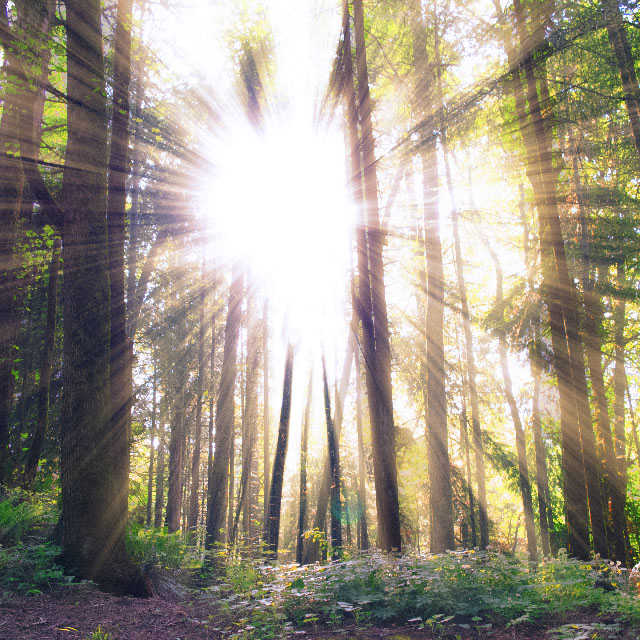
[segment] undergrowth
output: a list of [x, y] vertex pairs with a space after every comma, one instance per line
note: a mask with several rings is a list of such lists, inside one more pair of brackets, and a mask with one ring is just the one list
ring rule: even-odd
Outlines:
[[[587, 608], [611, 614], [634, 625], [640, 625], [640, 599], [626, 589], [626, 570], [609, 563], [587, 563], [567, 558], [566, 553], [533, 566], [523, 559], [498, 553], [469, 551], [429, 556], [394, 556], [376, 553], [327, 565], [281, 565], [274, 567], [245, 559], [228, 563], [225, 582], [208, 589], [215, 592], [217, 601], [225, 611], [237, 638], [275, 638], [294, 628], [303, 628], [317, 624], [333, 626], [345, 623], [380, 626], [407, 624], [435, 629], [447, 626], [481, 629], [495, 623], [514, 626]], [[613, 589], [609, 592], [594, 586], [604, 576]]]

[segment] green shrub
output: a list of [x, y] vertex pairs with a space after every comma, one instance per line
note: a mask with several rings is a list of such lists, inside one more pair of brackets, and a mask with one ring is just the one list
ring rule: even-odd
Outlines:
[[188, 546], [182, 538], [180, 532], [168, 533], [166, 528], [153, 528], [146, 530], [141, 524], [133, 523], [127, 530], [126, 544], [129, 555], [136, 563], [151, 566], [160, 566], [164, 568], [177, 569], [192, 561], [193, 548]]
[[42, 538], [58, 518], [58, 511], [53, 496], [46, 494], [35, 494], [17, 489], [13, 489], [5, 495], [4, 499], [0, 503], [0, 545], [7, 547], [19, 544], [27, 534], [37, 534]]
[[47, 543], [33, 546], [25, 546], [21, 544], [7, 549], [0, 548], [0, 584], [5, 591], [29, 595], [36, 595], [56, 584], [62, 584], [70, 582], [73, 578], [72, 576], [65, 576], [62, 567], [56, 563], [56, 557], [60, 554], [61, 548]]

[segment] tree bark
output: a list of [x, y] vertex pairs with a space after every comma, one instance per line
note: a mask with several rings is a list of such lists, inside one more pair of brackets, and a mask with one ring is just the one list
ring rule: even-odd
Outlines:
[[56, 236], [53, 247], [47, 287], [47, 306], [43, 349], [37, 393], [37, 419], [24, 471], [23, 484], [25, 488], [30, 489], [34, 483], [40, 458], [44, 445], [46, 435], [48, 428], [50, 384], [54, 358], [56, 323], [58, 306], [57, 302], [58, 280], [60, 262], [61, 242], [60, 237]]
[[617, 63], [624, 93], [624, 100], [627, 110], [637, 155], [640, 160], [640, 94], [634, 61], [620, 9], [619, 1], [613, 0], [603, 0], [604, 15], [607, 21], [607, 30], [609, 41]]
[[[107, 179], [108, 188], [107, 205], [108, 260], [110, 295], [110, 363], [109, 367], [110, 411], [110, 437], [117, 463], [110, 472], [117, 475], [120, 486], [127, 487], [129, 481], [131, 425], [131, 409], [133, 402], [133, 342], [128, 338], [125, 293], [126, 182], [129, 172], [129, 136], [128, 132], [129, 116], [129, 89], [131, 73], [131, 37], [133, 0], [118, 0], [114, 47], [113, 100], [111, 138]], [[117, 496], [118, 521], [126, 522], [128, 515], [128, 496], [126, 491]]]
[[273, 560], [277, 559], [280, 524], [282, 492], [289, 431], [291, 404], [293, 365], [294, 353], [293, 346], [288, 344], [285, 365], [282, 402], [277, 442], [272, 474], [269, 501], [269, 514], [265, 529], [265, 541], [267, 553]]
[[180, 525], [183, 497], [184, 472], [186, 439], [186, 429], [185, 410], [186, 406], [185, 389], [186, 381], [182, 374], [179, 378], [178, 389], [174, 401], [173, 414], [171, 422], [171, 433], [169, 443], [169, 466], [167, 498], [165, 521], [169, 533], [180, 531]]
[[235, 263], [232, 269], [232, 280], [229, 293], [222, 368], [216, 405], [215, 436], [215, 453], [209, 477], [206, 545], [207, 549], [222, 541], [228, 502], [228, 491], [231, 451], [233, 447], [235, 424], [235, 384], [237, 365], [237, 350], [242, 311], [243, 271], [240, 263]]
[[[537, 562], [538, 557], [531, 489], [526, 451], [526, 442], [524, 429], [521, 421], [518, 407], [513, 392], [511, 377], [508, 362], [506, 336], [503, 328], [499, 327], [497, 331], [499, 343], [499, 352], [505, 395], [510, 411], [515, 431], [518, 466], [518, 477], [525, 521], [525, 527], [527, 538], [527, 546], [530, 562]], [[502, 324], [504, 316], [503, 274], [498, 257], [487, 241], [487, 247], [495, 266], [496, 274], [496, 310], [499, 314], [498, 323]]]
[[[205, 326], [205, 305], [206, 299], [204, 283], [202, 281], [199, 296], [198, 336], [197, 351], [198, 369], [196, 383], [196, 400], [195, 439], [191, 470], [191, 486], [187, 527], [190, 532], [195, 532], [197, 529], [200, 500], [199, 499], [200, 469], [202, 434], [202, 409], [204, 385], [204, 370], [205, 366], [204, 345], [206, 327]], [[205, 273], [204, 256], [202, 262], [202, 277], [204, 281]]]
[[110, 301], [107, 229], [107, 199], [106, 176], [107, 152], [107, 122], [101, 28], [101, 9], [99, 0], [67, 0], [68, 139], [66, 148], [62, 198], [65, 214], [63, 244], [64, 276], [64, 399], [61, 441], [62, 527], [62, 563], [76, 577], [95, 580], [104, 590], [148, 596], [148, 590], [141, 576], [128, 562], [125, 547], [126, 505], [129, 484], [122, 471], [127, 468], [128, 441], [111, 420], [110, 401]]
[[165, 457], [165, 424], [161, 403], [161, 408], [159, 424], [158, 439], [156, 473], [156, 490], [154, 508], [154, 527], [158, 528], [162, 526], [162, 516], [164, 504], [164, 479]]
[[[358, 113], [361, 126], [361, 139], [365, 211], [365, 234], [359, 234], [360, 242], [366, 237], [366, 249], [362, 246], [360, 252], [368, 257], [367, 273], [370, 286], [371, 314], [368, 315], [367, 303], [359, 302], [360, 316], [363, 326], [363, 340], [365, 344], [365, 364], [371, 423], [377, 512], [378, 516], [378, 543], [384, 551], [401, 551], [401, 540], [396, 455], [396, 437], [393, 412], [391, 370], [390, 338], [387, 313], [382, 254], [383, 236], [379, 223], [376, 159], [371, 116], [371, 104], [364, 33], [364, 18], [362, 0], [354, 0], [353, 4], [358, 86]], [[348, 22], [345, 31], [345, 50], [350, 53], [351, 47], [347, 44]], [[360, 269], [364, 264], [359, 261], [359, 277], [365, 277]]]
[[308, 498], [307, 471], [308, 440], [310, 416], [312, 400], [312, 395], [313, 371], [310, 372], [305, 411], [303, 421], [301, 437], [300, 472], [299, 506], [298, 527], [298, 533], [296, 545], [296, 562], [303, 565], [304, 559], [304, 535], [306, 530]]
[[329, 388], [327, 378], [325, 361], [323, 356], [322, 360], [323, 372], [323, 391], [326, 427], [327, 431], [328, 453], [331, 480], [330, 493], [330, 522], [331, 536], [332, 558], [337, 559], [341, 556], [342, 548], [342, 512], [340, 498], [340, 467], [338, 441], [331, 414], [331, 410]]
[[[363, 414], [362, 399], [361, 378], [360, 355], [357, 349], [354, 354], [355, 358], [356, 409], [356, 419], [358, 454], [358, 510], [359, 520], [358, 524], [359, 530], [359, 550], [364, 551], [369, 550], [369, 540], [367, 520], [366, 499], [366, 484], [365, 457], [363, 435]], [[355, 341], [355, 336], [352, 335], [352, 340]]]
[[149, 434], [150, 438], [149, 459], [148, 473], [147, 494], [146, 517], [145, 524], [146, 528], [151, 528], [153, 505], [153, 489], [154, 467], [154, 452], [155, 454], [154, 442], [157, 432], [157, 427], [156, 423], [157, 417], [157, 364], [155, 346], [152, 353], [153, 365], [152, 392], [152, 403], [151, 422]]

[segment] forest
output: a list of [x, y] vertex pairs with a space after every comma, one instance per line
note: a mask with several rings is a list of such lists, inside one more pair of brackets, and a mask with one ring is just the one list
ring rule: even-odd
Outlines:
[[640, 5], [629, 0], [1, 0], [0, 13], [0, 638], [21, 639], [284, 638], [423, 638], [632, 639], [640, 634], [640, 84]]

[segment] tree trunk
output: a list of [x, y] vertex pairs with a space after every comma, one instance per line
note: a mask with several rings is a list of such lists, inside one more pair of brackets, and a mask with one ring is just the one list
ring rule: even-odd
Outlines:
[[[506, 337], [504, 330], [500, 327], [497, 331], [499, 343], [499, 353], [506, 400], [509, 406], [515, 432], [519, 475], [518, 477], [525, 521], [525, 527], [527, 538], [527, 546], [530, 562], [537, 562], [538, 557], [531, 489], [526, 451], [526, 443], [524, 430], [515, 398], [513, 392], [511, 377], [508, 362]], [[487, 247], [495, 266], [496, 274], [496, 310], [499, 314], [497, 323], [502, 324], [504, 315], [503, 273], [498, 257], [487, 241]]]
[[101, 9], [99, 0], [68, 0], [66, 4], [68, 92], [68, 134], [62, 192], [65, 214], [63, 244], [64, 276], [64, 401], [61, 440], [62, 528], [62, 562], [76, 577], [95, 580], [102, 588], [119, 593], [149, 594], [140, 574], [128, 564], [125, 547], [126, 503], [128, 495], [128, 480], [122, 472], [128, 463], [126, 435], [114, 427], [110, 409], [110, 323], [108, 310], [110, 306], [106, 189], [107, 125], [101, 28]]
[[281, 510], [281, 503], [285, 463], [289, 431], [291, 404], [293, 365], [294, 352], [293, 346], [288, 344], [285, 365], [282, 402], [277, 442], [272, 474], [269, 498], [269, 514], [265, 529], [265, 541], [267, 553], [273, 560], [277, 559]]
[[[202, 434], [202, 405], [203, 399], [205, 358], [204, 354], [205, 326], [205, 305], [206, 299], [204, 282], [201, 285], [199, 297], [198, 340], [197, 349], [198, 369], [196, 383], [196, 401], [195, 440], [191, 471], [191, 486], [187, 528], [191, 533], [197, 530], [199, 507], [200, 466]], [[204, 281], [205, 275], [204, 256], [202, 262], [202, 277]]]
[[[128, 150], [129, 146], [128, 126], [129, 122], [129, 88], [131, 72], [131, 36], [133, 0], [118, 0], [114, 46], [113, 99], [111, 141], [107, 179], [108, 187], [107, 204], [108, 258], [110, 297], [110, 363], [109, 367], [110, 411], [110, 438], [116, 463], [111, 470], [120, 486], [129, 487], [131, 409], [133, 402], [133, 342], [128, 338], [125, 290], [126, 182], [129, 170]], [[117, 503], [109, 506], [118, 511], [116, 517], [118, 521], [126, 522], [128, 515], [128, 495], [126, 491], [118, 494]]]
[[262, 343], [263, 341], [263, 471], [264, 513], [263, 515], [265, 527], [268, 519], [269, 507], [270, 479], [270, 416], [269, 391], [269, 379], [268, 316], [268, 301], [265, 299], [263, 310]]
[[[401, 550], [401, 540], [396, 457], [396, 437], [393, 412], [391, 375], [390, 340], [386, 303], [382, 254], [383, 236], [379, 221], [375, 147], [371, 117], [371, 104], [364, 33], [364, 20], [362, 0], [353, 0], [358, 88], [358, 112], [362, 130], [361, 134], [365, 212], [364, 234], [358, 233], [359, 245], [366, 238], [366, 246], [361, 246], [358, 253], [368, 257], [368, 279], [361, 269], [366, 265], [359, 259], [359, 277], [370, 283], [371, 314], [365, 301], [360, 301], [359, 308], [363, 329], [363, 340], [365, 344], [365, 362], [371, 424], [377, 512], [378, 516], [378, 543], [384, 551]], [[350, 40], [347, 47], [348, 22], [345, 31], [345, 51], [351, 51]]]
[[328, 455], [330, 470], [331, 482], [330, 499], [330, 520], [331, 536], [332, 558], [337, 559], [341, 556], [342, 550], [342, 514], [340, 498], [340, 467], [338, 442], [331, 414], [330, 398], [327, 378], [325, 361], [323, 356], [322, 360], [323, 372], [323, 392], [328, 444]]
[[624, 99], [627, 110], [636, 151], [640, 160], [640, 95], [633, 57], [620, 9], [620, 3], [616, 0], [603, 0], [604, 13], [607, 20], [607, 31], [610, 44], [614, 54], [620, 75], [624, 93]]
[[154, 527], [158, 528], [162, 526], [162, 515], [164, 504], [164, 478], [165, 456], [165, 426], [164, 417], [162, 413], [162, 403], [159, 422], [158, 439], [156, 473], [156, 491], [154, 509]]
[[[625, 509], [628, 475], [627, 469], [626, 446], [624, 401], [625, 391], [627, 387], [627, 378], [625, 370], [625, 345], [626, 303], [625, 298], [621, 296], [615, 303], [613, 315], [614, 327], [614, 354], [615, 362], [613, 376], [613, 386], [614, 398], [613, 403], [614, 425], [614, 440], [616, 463], [615, 484], [619, 501], [618, 505], [612, 505], [619, 513], [616, 521], [614, 512], [614, 525], [621, 529], [614, 531], [616, 546], [617, 559], [624, 564], [627, 559], [627, 565], [633, 564], [622, 553], [623, 549], [620, 530], [625, 531], [627, 527]], [[617, 266], [617, 285], [622, 291], [626, 286], [625, 265], [621, 260]], [[637, 434], [634, 427], [634, 435], [637, 439]]]
[[206, 549], [210, 548], [223, 540], [222, 534], [224, 529], [228, 502], [228, 492], [231, 452], [234, 445], [235, 415], [235, 384], [237, 365], [237, 350], [242, 311], [243, 271], [240, 263], [235, 263], [232, 270], [232, 280], [230, 288], [226, 325], [222, 368], [216, 406], [215, 453], [209, 478], [207, 523], [206, 530]]
[[19, 123], [20, 111], [26, 91], [26, 81], [12, 43], [13, 38], [8, 21], [5, 1], [0, 10], [0, 32], [4, 56], [3, 77], [15, 79], [3, 96], [2, 117], [0, 121], [0, 349], [0, 485], [5, 484], [10, 475], [8, 465], [9, 437], [9, 418], [14, 397], [15, 380], [12, 372], [16, 353], [15, 346], [19, 334], [20, 306], [21, 293], [18, 274], [20, 266], [17, 252], [18, 224], [21, 208], [24, 178], [19, 158], [14, 155], [13, 148], [19, 144], [20, 136]]
[[[351, 369], [351, 365], [354, 355], [354, 341], [353, 332], [348, 339], [346, 352], [339, 386], [336, 396], [336, 406], [333, 418], [333, 428], [337, 444], [340, 440], [343, 415], [343, 409], [349, 384]], [[332, 481], [330, 460], [328, 455], [324, 463], [321, 478], [321, 483], [318, 493], [317, 506], [312, 529], [323, 530], [325, 526], [327, 510], [329, 504]], [[318, 540], [310, 540], [306, 548], [305, 563], [316, 562], [319, 557], [320, 549]], [[356, 324], [354, 315], [351, 321], [351, 328], [354, 329]]]
[[24, 471], [23, 485], [27, 489], [31, 488], [34, 482], [48, 427], [50, 382], [54, 358], [56, 324], [57, 316], [57, 302], [58, 278], [60, 263], [61, 241], [57, 236], [54, 241], [47, 288], [47, 307], [43, 349], [37, 393], [37, 417], [30, 448]]
[[307, 472], [308, 438], [312, 396], [313, 371], [310, 372], [306, 403], [301, 436], [300, 473], [299, 507], [298, 528], [298, 533], [296, 545], [296, 562], [303, 565], [304, 547], [304, 535], [306, 530], [308, 497]]
[[[367, 521], [366, 502], [366, 484], [365, 457], [363, 437], [363, 417], [361, 379], [360, 354], [355, 350], [355, 373], [356, 395], [356, 418], [358, 453], [358, 510], [359, 520], [358, 524], [359, 530], [359, 550], [364, 551], [369, 550], [369, 541]], [[356, 337], [352, 335], [352, 341]]]
[[154, 470], [154, 441], [156, 437], [157, 429], [156, 425], [157, 411], [157, 364], [155, 348], [154, 346], [152, 355], [153, 363], [152, 396], [152, 404], [151, 423], [149, 435], [150, 435], [149, 463], [148, 472], [147, 494], [146, 517], [145, 524], [146, 528], [150, 528], [152, 519], [153, 484]]
[[174, 407], [171, 425], [171, 432], [169, 444], [169, 468], [167, 498], [165, 521], [169, 533], [180, 531], [184, 477], [186, 434], [185, 405], [186, 381], [181, 375], [179, 385], [174, 402]]

